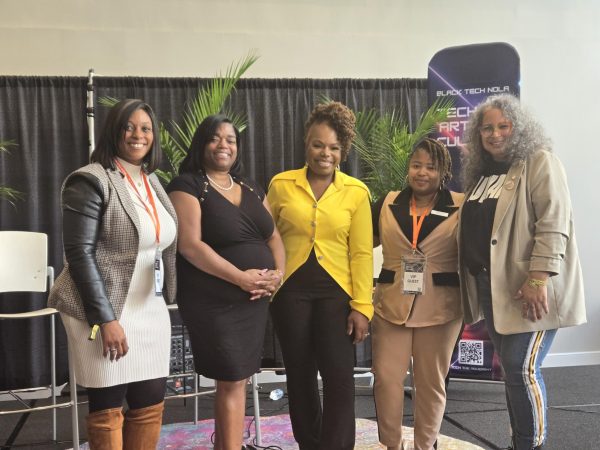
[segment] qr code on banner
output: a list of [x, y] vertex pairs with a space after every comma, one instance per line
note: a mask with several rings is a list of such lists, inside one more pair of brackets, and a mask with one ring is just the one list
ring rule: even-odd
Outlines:
[[484, 362], [484, 348], [483, 341], [479, 340], [460, 340], [459, 342], [458, 355], [460, 364], [466, 364], [470, 365], [483, 366]]

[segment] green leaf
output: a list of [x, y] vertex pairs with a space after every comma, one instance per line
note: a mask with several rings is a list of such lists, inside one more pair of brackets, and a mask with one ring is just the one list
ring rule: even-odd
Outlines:
[[0, 140], [0, 152], [6, 152], [4, 153], [10, 154], [10, 148], [18, 146], [18, 145], [15, 140]]
[[98, 98], [98, 103], [102, 106], [108, 107], [112, 107], [116, 105], [120, 100], [116, 98], [109, 96], [103, 96]]
[[[24, 198], [24, 194], [12, 188], [5, 186], [0, 186], [0, 200], [5, 200], [9, 202], [12, 206], [16, 208], [16, 201], [23, 200]], [[10, 148], [18, 146], [17, 142], [14, 140], [0, 140], [0, 153], [10, 154]]]
[[4, 186], [0, 186], [0, 199], [8, 201], [12, 206], [16, 208], [16, 202], [24, 199], [24, 194], [18, 191], [8, 187]]

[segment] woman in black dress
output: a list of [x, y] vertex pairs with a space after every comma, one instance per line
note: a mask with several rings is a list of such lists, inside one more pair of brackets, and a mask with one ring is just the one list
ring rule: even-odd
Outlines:
[[240, 177], [241, 161], [239, 150], [239, 132], [225, 116], [209, 116], [199, 126], [193, 138], [188, 154], [180, 166], [180, 175], [171, 182], [167, 189], [179, 219], [179, 233], [177, 266], [178, 276], [178, 303], [182, 318], [190, 333], [195, 369], [199, 374], [216, 380], [215, 417], [215, 450], [240, 450], [242, 441], [247, 378], [259, 370], [270, 296], [281, 283], [285, 266], [285, 253], [281, 238], [275, 227], [264, 192], [252, 182]]

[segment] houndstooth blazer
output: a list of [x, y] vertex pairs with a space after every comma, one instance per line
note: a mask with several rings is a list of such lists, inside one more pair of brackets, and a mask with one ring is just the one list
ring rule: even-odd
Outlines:
[[[118, 320], [123, 310], [135, 266], [138, 251], [140, 227], [139, 219], [122, 174], [118, 170], [106, 169], [96, 162], [79, 169], [68, 176], [63, 184], [63, 190], [68, 180], [73, 176], [79, 174], [90, 174], [97, 178], [103, 190], [103, 214], [96, 249], [96, 258], [100, 274], [104, 282], [107, 296]], [[57, 278], [49, 297], [48, 305], [81, 320], [86, 320], [85, 314], [81, 298], [69, 271], [69, 265], [65, 258], [64, 269]], [[176, 271], [175, 267], [177, 243], [176, 239], [163, 253], [165, 287], [162, 294], [168, 303], [174, 303], [176, 292]], [[176, 213], [167, 195], [156, 176], [152, 173], [148, 178], [161, 203], [177, 224]]]

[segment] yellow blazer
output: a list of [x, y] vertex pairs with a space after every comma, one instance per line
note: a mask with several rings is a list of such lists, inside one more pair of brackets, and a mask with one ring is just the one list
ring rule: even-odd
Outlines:
[[271, 181], [267, 196], [276, 225], [282, 237], [286, 251], [286, 279], [305, 263], [313, 247], [319, 263], [351, 298], [350, 306], [364, 315], [370, 320], [373, 316], [372, 295], [373, 272], [372, 253], [372, 225], [369, 189], [360, 181], [339, 171], [335, 172], [334, 180], [317, 202], [306, 177], [307, 167], [300, 169], [283, 172], [275, 176]]

